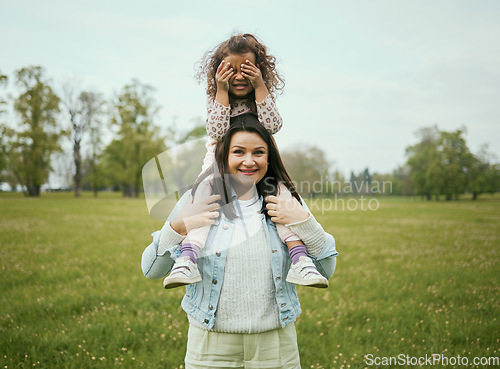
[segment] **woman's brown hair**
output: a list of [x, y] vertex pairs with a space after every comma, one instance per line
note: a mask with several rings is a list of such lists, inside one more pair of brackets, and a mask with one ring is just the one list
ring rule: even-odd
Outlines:
[[[299, 202], [302, 202], [290, 177], [283, 163], [274, 139], [270, 133], [266, 130], [258, 120], [257, 116], [251, 113], [241, 115], [230, 118], [230, 126], [222, 141], [217, 143], [215, 151], [215, 163], [203, 174], [198, 178], [193, 187], [192, 191], [193, 197], [199, 184], [209, 175], [213, 175], [212, 186], [212, 193], [221, 195], [220, 203], [222, 210], [229, 219], [233, 219], [236, 217], [233, 206], [223, 206], [232, 203], [231, 178], [229, 174], [228, 161], [230, 150], [230, 143], [234, 134], [238, 132], [248, 132], [258, 134], [268, 146], [268, 169], [264, 176], [256, 185], [258, 196], [265, 198], [270, 195], [277, 195], [279, 191], [279, 184], [284, 185]], [[261, 211], [268, 216], [264, 201]]]

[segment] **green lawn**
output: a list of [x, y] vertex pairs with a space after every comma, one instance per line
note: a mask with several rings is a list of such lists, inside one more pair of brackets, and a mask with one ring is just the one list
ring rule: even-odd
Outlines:
[[[336, 210], [315, 214], [326, 230], [335, 236], [339, 253], [337, 270], [327, 290], [299, 288], [303, 312], [296, 325], [303, 368], [355, 368], [376, 367], [367, 365], [363, 356], [382, 357], [405, 355], [416, 357], [440, 353], [447, 357], [466, 356], [472, 364], [473, 357], [498, 357], [500, 348], [499, 295], [500, 197], [485, 196], [478, 201], [424, 202], [418, 199], [380, 198], [377, 210], [348, 210], [339, 204]], [[87, 192], [82, 199], [74, 199], [70, 193], [55, 193], [32, 199], [0, 193], [0, 256], [1, 270], [0, 325], [0, 368], [105, 368], [116, 366], [127, 368], [182, 368], [186, 342], [187, 319], [179, 304], [185, 289], [163, 290], [160, 282], [144, 278], [140, 268], [141, 251], [151, 242], [150, 233], [160, 228], [162, 223], [149, 218], [144, 199], [123, 199], [117, 194], [101, 194], [96, 200]]]

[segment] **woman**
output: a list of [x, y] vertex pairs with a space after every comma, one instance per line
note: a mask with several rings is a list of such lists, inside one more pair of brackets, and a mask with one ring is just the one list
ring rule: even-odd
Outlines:
[[[180, 256], [180, 244], [189, 230], [212, 223], [206, 243], [199, 256], [198, 265], [202, 278], [201, 282], [188, 285], [181, 305], [187, 314], [190, 323], [186, 356], [186, 368], [300, 368], [300, 364], [294, 322], [301, 311], [295, 285], [284, 281], [292, 262], [287, 250], [277, 234], [275, 222], [286, 224], [303, 240], [309, 256], [308, 260], [325, 278], [331, 278], [335, 269], [337, 254], [333, 237], [324, 232], [298, 196], [283, 165], [275, 143], [271, 136], [251, 113], [231, 118], [231, 125], [223, 141], [218, 143], [215, 151], [216, 165], [207, 175], [213, 174], [212, 196], [202, 203], [192, 204], [187, 192], [179, 201], [160, 232], [153, 233], [153, 242], [143, 253], [142, 268], [146, 277], [154, 279], [163, 278], [171, 269], [175, 259]], [[278, 199], [279, 186], [286, 186], [295, 198], [288, 200]], [[196, 191], [198, 182], [191, 191]]]

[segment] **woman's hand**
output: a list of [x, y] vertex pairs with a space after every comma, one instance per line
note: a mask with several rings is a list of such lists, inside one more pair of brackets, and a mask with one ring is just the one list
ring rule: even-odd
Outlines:
[[271, 195], [266, 197], [266, 208], [268, 209], [268, 213], [271, 218], [273, 222], [285, 225], [300, 222], [307, 219], [310, 215], [302, 206], [294, 196], [288, 199], [280, 198]]
[[214, 223], [219, 214], [216, 210], [220, 209], [220, 205], [214, 201], [220, 200], [220, 195], [212, 195], [201, 201], [193, 204], [191, 195], [188, 200], [184, 205], [178, 214], [170, 223], [170, 225], [175, 232], [182, 235], [186, 235], [190, 230], [204, 226], [210, 225]]
[[217, 69], [215, 77], [216, 81], [217, 89], [217, 91], [228, 92], [229, 90], [229, 80], [234, 73], [233, 69], [232, 68], [229, 63], [223, 60]]

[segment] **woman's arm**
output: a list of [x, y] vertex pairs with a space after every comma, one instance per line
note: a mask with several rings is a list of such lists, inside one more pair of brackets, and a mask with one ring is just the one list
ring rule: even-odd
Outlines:
[[330, 234], [325, 232], [321, 225], [310, 212], [306, 203], [302, 200], [303, 206], [294, 198], [291, 199], [279, 198], [275, 196], [266, 197], [268, 212], [273, 222], [284, 224], [300, 237], [306, 247], [307, 253], [312, 258], [318, 269], [325, 277], [329, 278], [332, 276], [336, 266], [336, 257], [338, 254], [335, 247], [335, 238]]
[[172, 256], [188, 232], [192, 229], [212, 224], [219, 214], [216, 210], [220, 208], [219, 204], [215, 203], [221, 197], [218, 195], [212, 195], [197, 203], [193, 204], [190, 195], [190, 191], [187, 191], [181, 198], [175, 206], [161, 230], [153, 233], [153, 241], [145, 250], [142, 255], [141, 267], [145, 276], [150, 279], [157, 279], [165, 277], [171, 269], [174, 262]]
[[171, 256], [173, 252], [172, 248], [180, 243], [184, 238], [181, 234], [177, 233], [170, 225], [171, 221], [176, 217], [180, 209], [189, 197], [189, 190], [180, 199], [170, 214], [161, 230], [152, 233], [153, 241], [144, 251], [142, 255], [141, 265], [143, 273], [148, 279], [157, 279], [165, 277], [171, 269], [174, 262]]
[[300, 237], [306, 247], [307, 253], [311, 257], [319, 272], [328, 279], [330, 279], [334, 273], [336, 266], [336, 258], [338, 254], [336, 247], [335, 240], [333, 236], [325, 231], [321, 225], [310, 212], [306, 203], [302, 200], [304, 210], [310, 215], [306, 220], [286, 225]]

